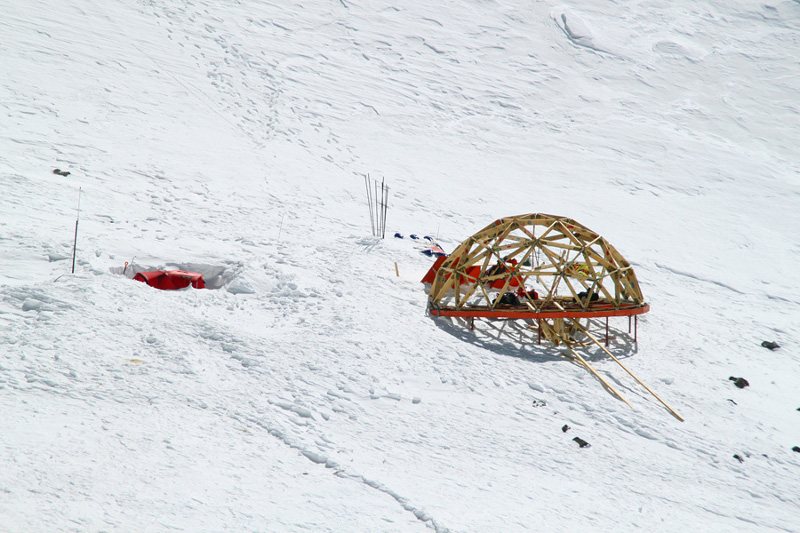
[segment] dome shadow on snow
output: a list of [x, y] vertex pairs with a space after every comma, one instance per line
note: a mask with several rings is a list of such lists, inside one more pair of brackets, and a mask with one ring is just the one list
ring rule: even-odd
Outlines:
[[[503, 319], [478, 319], [471, 323], [467, 320], [450, 319], [443, 317], [431, 317], [438, 328], [460, 340], [474, 345], [500, 355], [515, 357], [537, 363], [544, 362], [561, 361], [572, 358], [568, 351], [562, 346], [553, 345], [542, 337], [540, 342], [539, 335], [531, 321]], [[609, 327], [609, 349], [613, 350], [617, 358], [624, 359], [633, 355], [638, 351], [634, 339], [623, 331]], [[591, 362], [609, 359], [607, 355], [592, 345], [591, 341], [582, 338], [578, 335], [575, 339], [576, 347], [582, 347], [581, 354], [584, 359]], [[605, 337], [599, 339], [604, 341]]]

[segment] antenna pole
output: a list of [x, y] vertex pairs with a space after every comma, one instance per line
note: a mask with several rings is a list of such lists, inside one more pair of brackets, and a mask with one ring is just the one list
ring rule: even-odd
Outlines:
[[384, 189], [383, 181], [382, 180], [383, 196], [383, 201], [382, 224], [382, 233], [381, 238], [385, 238], [386, 221], [386, 217], [388, 209], [388, 195], [389, 189], [387, 185]]
[[78, 227], [80, 212], [80, 204], [82, 188], [79, 188], [79, 192], [78, 205], [76, 219], [74, 239], [73, 250], [73, 254], [72, 269], [71, 273], [74, 274], [75, 269], [76, 249], [77, 243]]
[[373, 199], [371, 193], [371, 187], [369, 173], [364, 175], [365, 180], [366, 194], [370, 216], [371, 230], [374, 236], [375, 234], [375, 219], [373, 209]]

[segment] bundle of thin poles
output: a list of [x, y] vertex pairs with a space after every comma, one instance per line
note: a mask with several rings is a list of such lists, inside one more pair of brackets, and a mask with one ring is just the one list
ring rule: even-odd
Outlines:
[[365, 176], [366, 195], [369, 208], [371, 225], [373, 236], [383, 238], [385, 237], [386, 217], [388, 206], [388, 198], [389, 188], [385, 184], [383, 179], [379, 182], [368, 175]]

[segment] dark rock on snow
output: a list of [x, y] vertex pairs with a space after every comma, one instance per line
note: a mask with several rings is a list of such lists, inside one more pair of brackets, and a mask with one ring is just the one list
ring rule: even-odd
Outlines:
[[745, 379], [741, 377], [736, 377], [732, 376], [728, 379], [735, 382], [733, 383], [739, 388], [743, 388], [749, 386], [749, 382]]
[[582, 448], [591, 446], [589, 443], [579, 437], [574, 437], [576, 438], [571, 439], [576, 442]]

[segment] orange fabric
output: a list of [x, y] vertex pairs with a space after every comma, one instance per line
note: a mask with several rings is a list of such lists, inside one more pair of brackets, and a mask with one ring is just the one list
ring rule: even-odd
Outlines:
[[[439, 269], [446, 259], [444, 256], [440, 256], [422, 279], [421, 282], [431, 284], [435, 281], [436, 275]], [[466, 269], [465, 275], [459, 277], [460, 284], [467, 284], [472, 283], [480, 276], [481, 266], [473, 266]], [[498, 279], [490, 284], [490, 288], [502, 289], [506, 282], [506, 279]], [[509, 283], [509, 287], [517, 287], [521, 286], [519, 277], [512, 277]], [[511, 260], [510, 264], [516, 264], [516, 260]], [[453, 265], [457, 265], [458, 261], [457, 259]]]

